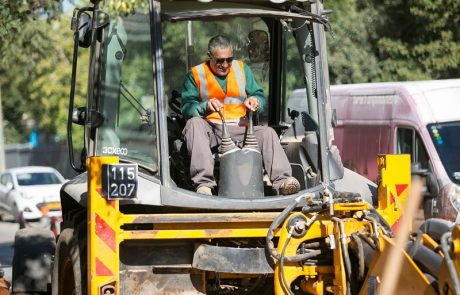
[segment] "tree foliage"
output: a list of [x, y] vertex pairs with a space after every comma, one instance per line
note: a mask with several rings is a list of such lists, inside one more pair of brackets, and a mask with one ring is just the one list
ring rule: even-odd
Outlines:
[[[32, 130], [38, 130], [42, 139], [59, 142], [65, 141], [69, 91], [70, 87], [71, 65], [73, 50], [73, 36], [70, 27], [70, 16], [63, 16], [61, 2], [53, 0], [47, 1], [9, 1], [5, 4], [0, 5], [0, 38], [0, 85], [1, 89], [4, 119], [4, 137], [7, 143], [24, 142]], [[78, 79], [76, 91], [77, 102], [83, 103], [82, 99], [85, 93], [84, 88], [87, 78], [88, 52], [80, 58], [79, 68], [82, 78]]]
[[390, 80], [436, 79], [458, 77], [460, 73], [458, 66], [460, 59], [460, 29], [458, 25], [460, 21], [460, 2], [453, 0], [406, 0], [390, 1], [386, 0], [381, 2], [375, 1], [374, 6], [380, 11], [385, 11], [384, 17], [376, 29], [378, 36], [372, 42], [376, 49], [375, 53], [381, 61], [383, 74], [381, 79]]
[[441, 79], [459, 77], [460, 73], [458, 65], [460, 58], [460, 29], [458, 25], [460, 18], [460, 2], [455, 0], [387, 0], [383, 1], [375, 0], [336, 0], [325, 3], [335, 11], [330, 18], [336, 33], [336, 38], [329, 38], [331, 77], [333, 83], [346, 83], [413, 80]]
[[332, 25], [333, 31], [327, 35], [331, 82], [335, 84], [344, 83], [342, 84], [352, 83], [369, 82], [377, 80], [381, 74], [381, 70], [378, 63], [378, 58], [374, 55], [372, 46], [369, 42], [372, 35], [372, 26], [369, 26], [369, 15], [359, 8], [356, 0], [335, 0], [326, 2], [327, 8], [333, 10], [329, 18]]
[[31, 113], [31, 99], [29, 95], [32, 90], [31, 83], [36, 77], [35, 68], [41, 60], [48, 58], [53, 45], [48, 34], [50, 25], [58, 16], [62, 9], [60, 2], [49, 0], [44, 1], [1, 1], [0, 6], [0, 87], [2, 91], [3, 112], [5, 123], [5, 138], [7, 142], [23, 141], [27, 135], [34, 118]]

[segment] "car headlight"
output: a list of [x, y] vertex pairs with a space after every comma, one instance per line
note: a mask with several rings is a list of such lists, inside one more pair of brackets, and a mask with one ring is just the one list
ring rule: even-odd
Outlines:
[[21, 197], [27, 199], [31, 199], [32, 197], [30, 194], [24, 191], [21, 191], [20, 193]]

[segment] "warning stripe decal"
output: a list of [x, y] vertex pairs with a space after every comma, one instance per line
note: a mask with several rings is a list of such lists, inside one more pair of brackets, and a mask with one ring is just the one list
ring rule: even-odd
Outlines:
[[95, 232], [98, 237], [107, 244], [107, 245], [111, 250], [115, 252], [116, 248], [115, 232], [97, 213], [95, 217], [96, 225]]
[[404, 190], [406, 190], [406, 189], [408, 186], [408, 184], [397, 184], [395, 185], [396, 187], [397, 196], [399, 197]]
[[395, 202], [395, 198], [390, 190], [390, 202], [393, 203]]
[[107, 200], [108, 199], [106, 198], [108, 197], [103, 195], [102, 188], [100, 187], [95, 189], [98, 194], [103, 198], [106, 199], [109, 204], [112, 208], [115, 208], [115, 200]]
[[96, 275], [99, 276], [112, 276], [113, 274], [113, 272], [101, 261], [96, 257]]

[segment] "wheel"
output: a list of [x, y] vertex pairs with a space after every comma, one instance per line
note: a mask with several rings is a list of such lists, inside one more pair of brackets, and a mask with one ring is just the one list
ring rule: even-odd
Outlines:
[[79, 295], [87, 295], [86, 262], [86, 231], [81, 227], [75, 231], [73, 228], [64, 229], [59, 236], [56, 248], [57, 248], [53, 270], [53, 274], [52, 295], [66, 295], [70, 294]]
[[12, 275], [12, 288], [13, 294], [49, 294], [50, 291], [52, 260], [56, 246], [54, 234], [49, 230], [38, 228], [19, 229], [16, 233], [15, 238]]

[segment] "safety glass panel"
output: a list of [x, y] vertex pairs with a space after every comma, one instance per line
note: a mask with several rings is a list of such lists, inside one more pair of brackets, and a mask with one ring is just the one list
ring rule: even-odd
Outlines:
[[100, 104], [104, 120], [103, 125], [97, 129], [98, 140], [97, 155], [115, 155], [123, 159], [138, 163], [157, 171], [157, 143], [155, 113], [156, 98], [154, 97], [151, 52], [150, 24], [148, 11], [141, 9], [127, 15], [111, 17], [111, 22], [104, 31], [102, 62], [102, 74], [103, 78]]
[[[165, 80], [165, 94], [168, 98], [170, 109], [177, 109], [180, 104], [180, 99], [176, 95], [181, 92], [186, 74], [191, 68], [208, 60], [208, 42], [215, 35], [226, 35], [232, 43], [234, 59], [241, 60], [250, 67], [257, 83], [263, 88], [265, 95], [269, 93], [270, 59], [270, 35], [269, 28], [264, 20], [259, 17], [225, 17], [225, 18], [202, 20], [171, 22], [166, 21], [162, 23], [163, 39], [163, 49]], [[260, 123], [264, 123], [268, 115], [268, 99], [264, 111], [259, 117]]]

